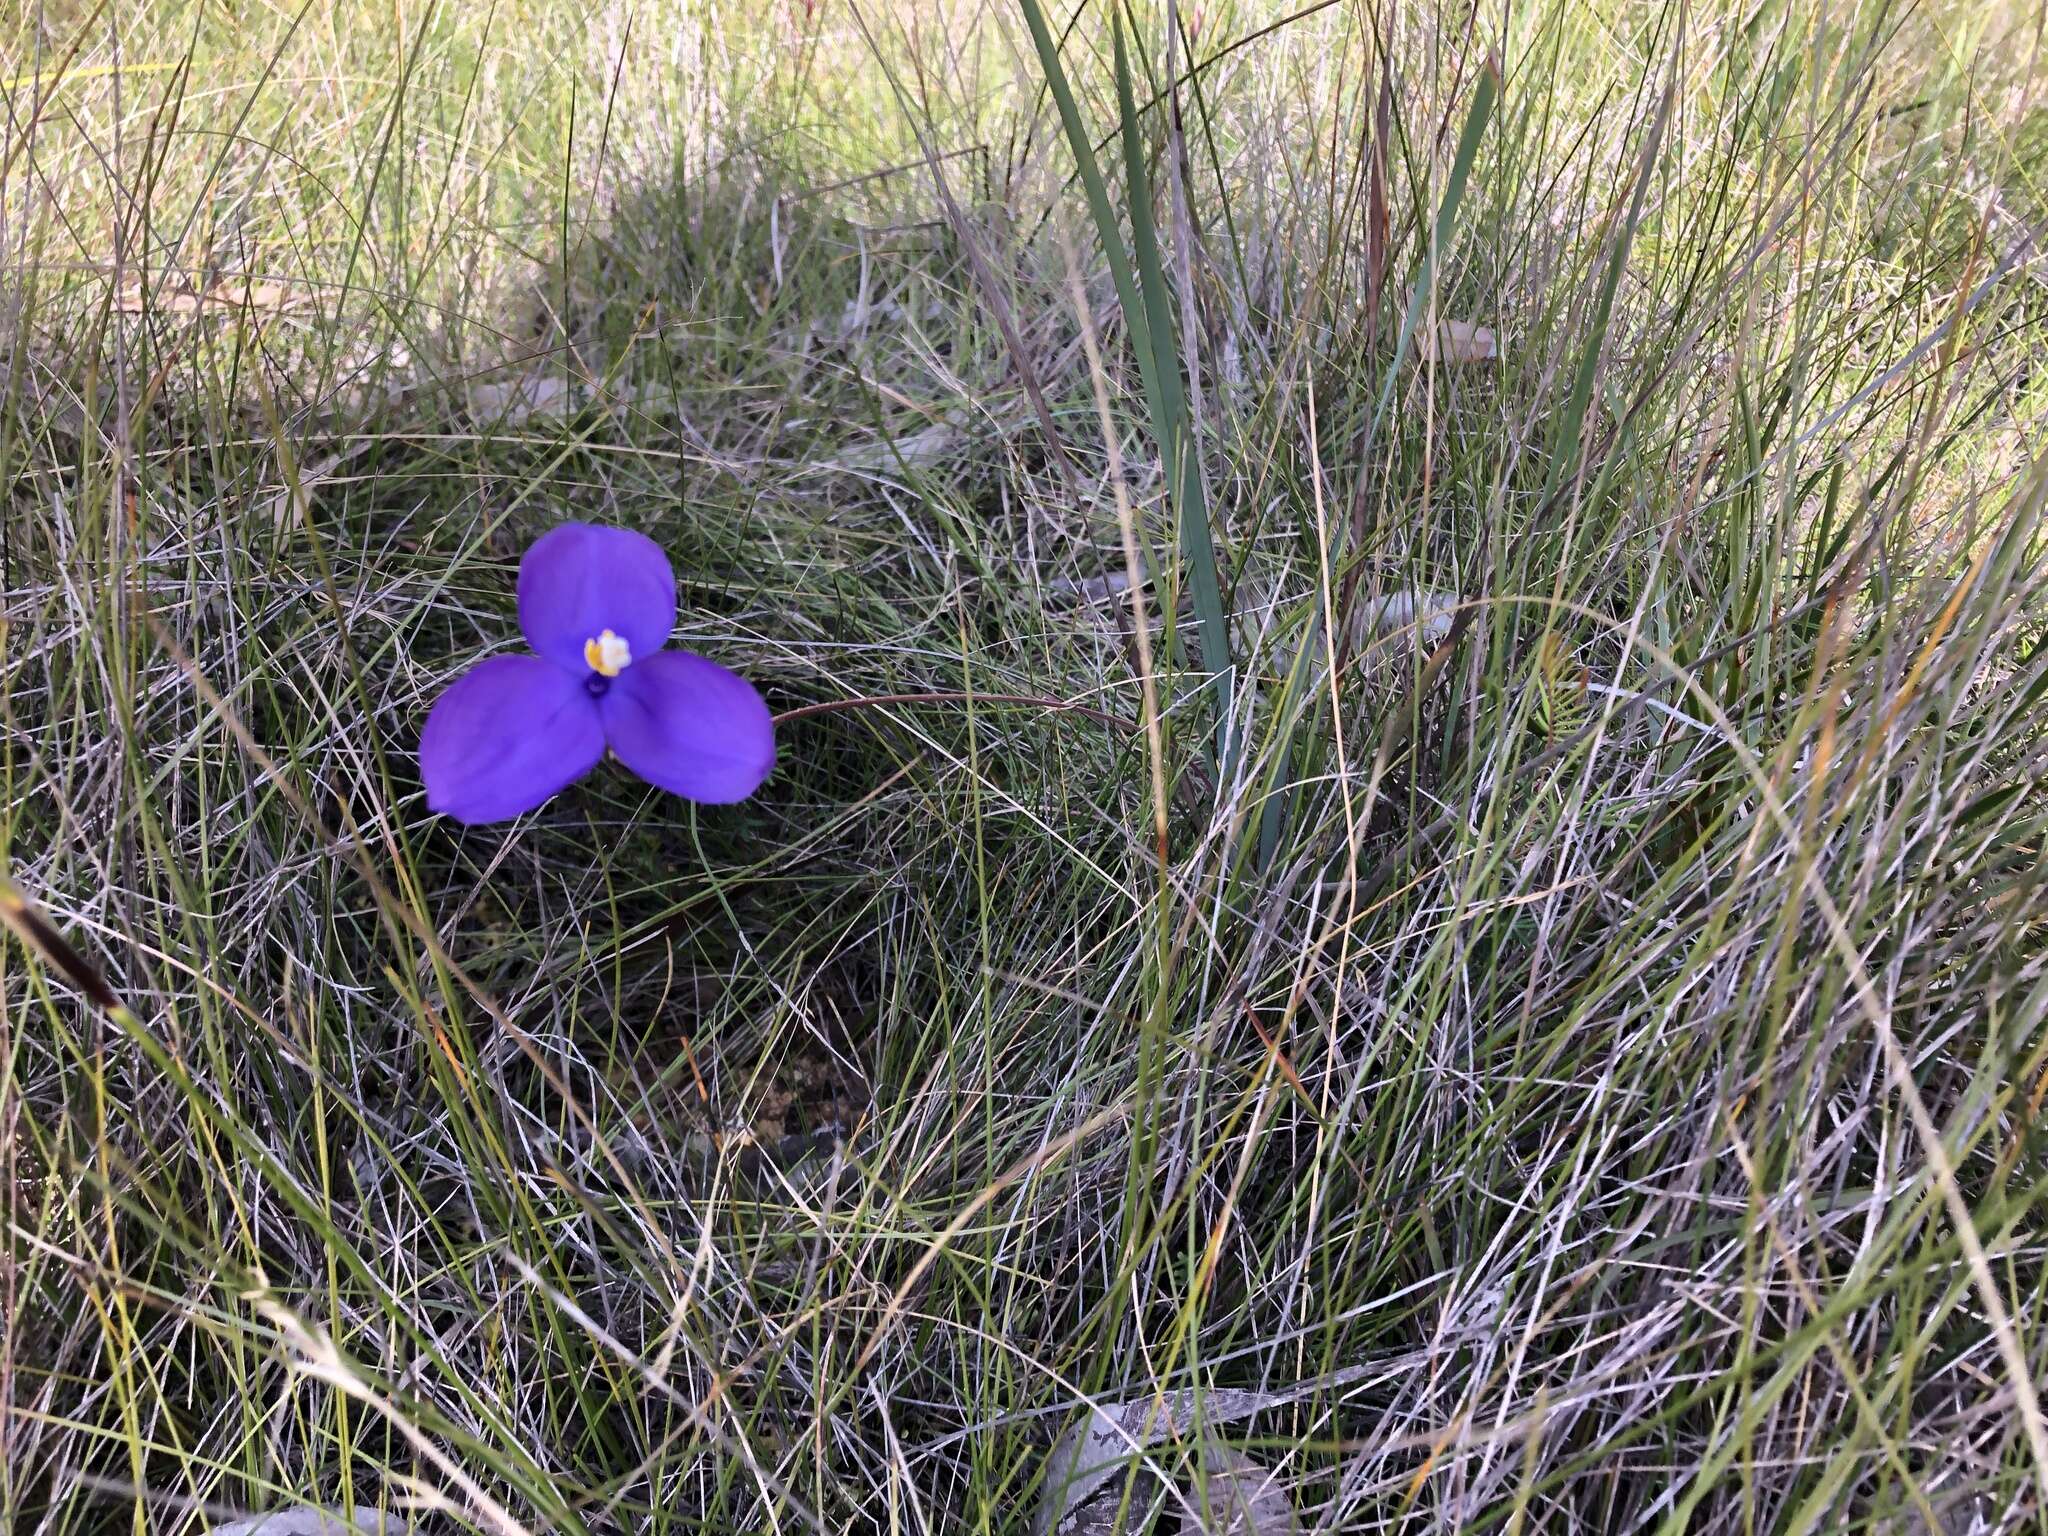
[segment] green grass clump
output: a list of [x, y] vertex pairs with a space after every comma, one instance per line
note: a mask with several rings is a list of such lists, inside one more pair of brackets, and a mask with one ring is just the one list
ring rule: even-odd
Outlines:
[[[2031, 19], [1992, 5], [1383, 7], [772, 4], [241, 9], [158, 0], [127, 8], [51, 3], [0, 21], [0, 875], [0, 1180], [0, 1529], [177, 1532], [306, 1504], [443, 1531], [1033, 1530], [1055, 1441], [1101, 1413], [1145, 1452], [1088, 1507], [1099, 1528], [1240, 1530], [1216, 1511], [1251, 1467], [1315, 1530], [2029, 1530], [2048, 1518], [2043, 1256], [2048, 658], [2040, 68]], [[747, 673], [785, 714], [777, 774], [747, 806], [696, 810], [607, 767], [517, 825], [464, 831], [426, 815], [412, 754], [426, 706], [477, 655], [511, 642], [517, 556], [565, 515], [649, 530], [683, 576], [682, 642]]]

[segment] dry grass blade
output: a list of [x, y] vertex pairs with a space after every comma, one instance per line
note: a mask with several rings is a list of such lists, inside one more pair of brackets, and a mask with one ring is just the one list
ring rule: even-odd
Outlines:
[[[2048, 1159], [2048, 645], [2039, 176], [2048, 82], [2031, 11], [1695, 0], [1465, 14], [1418, 5], [692, 5], [241, 8], [157, 0], [0, 16], [0, 514], [0, 1530], [58, 1533], [348, 1520], [563, 1536], [891, 1528], [1023, 1536], [1049, 1518], [1218, 1532], [2025, 1531], [2048, 1505]], [[521, 552], [564, 517], [647, 531], [679, 574], [677, 647], [755, 681], [778, 724], [776, 772], [742, 805], [692, 805], [606, 761], [517, 821], [462, 828], [426, 810], [415, 749], [431, 703], [479, 659], [518, 645]]]

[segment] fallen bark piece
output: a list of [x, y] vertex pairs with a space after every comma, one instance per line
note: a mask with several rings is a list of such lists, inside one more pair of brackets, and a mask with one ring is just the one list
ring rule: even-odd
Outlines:
[[208, 1536], [409, 1536], [410, 1524], [397, 1516], [384, 1514], [372, 1507], [359, 1505], [350, 1510], [305, 1505], [207, 1527]]
[[1421, 346], [1425, 360], [1452, 365], [1472, 364], [1495, 360], [1499, 354], [1495, 334], [1489, 327], [1475, 323], [1448, 318], [1439, 321], [1435, 328], [1424, 331]]
[[[1035, 1527], [1036, 1536], [1107, 1536], [1116, 1526], [1125, 1478], [1134, 1462], [1159, 1443], [1246, 1418], [1288, 1401], [1297, 1394], [1215, 1389], [1199, 1394], [1183, 1390], [1099, 1407], [1058, 1441], [1050, 1454]], [[1264, 1468], [1210, 1439], [1208, 1478], [1210, 1522], [1205, 1530], [1200, 1518], [1201, 1498], [1194, 1486], [1182, 1486], [1171, 1500], [1191, 1536], [1289, 1536], [1296, 1530], [1290, 1506], [1286, 1523], [1277, 1523], [1273, 1497], [1285, 1502], [1284, 1491], [1266, 1491]], [[1142, 1464], [1131, 1504], [1137, 1509], [1155, 1507], [1166, 1494], [1153, 1462]], [[1125, 1522], [1129, 1531], [1149, 1529], [1148, 1524]], [[1234, 1509], [1237, 1523], [1219, 1523]]]
[[1298, 1536], [1302, 1529], [1290, 1498], [1277, 1470], [1265, 1466], [1238, 1450], [1212, 1441], [1205, 1449], [1206, 1480], [1200, 1488], [1190, 1487], [1186, 1494], [1196, 1510], [1182, 1515], [1182, 1536]]

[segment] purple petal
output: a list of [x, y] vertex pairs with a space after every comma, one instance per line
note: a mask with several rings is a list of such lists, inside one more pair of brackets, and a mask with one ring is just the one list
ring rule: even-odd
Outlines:
[[688, 652], [661, 652], [627, 666], [599, 703], [607, 741], [619, 759], [643, 779], [663, 789], [704, 803], [731, 803], [748, 797], [774, 766], [773, 724], [765, 702], [751, 684], [725, 668]]
[[479, 663], [441, 695], [430, 712], [421, 736], [420, 763], [430, 809], [467, 824], [504, 820], [534, 808], [588, 771], [604, 753], [604, 729], [595, 704], [579, 678], [534, 656], [498, 656]]
[[669, 560], [654, 540], [631, 530], [571, 522], [555, 528], [534, 543], [523, 558], [518, 579], [518, 603], [521, 628], [536, 653], [583, 678], [590, 671], [583, 647], [608, 629], [627, 642], [635, 659], [657, 653], [675, 625], [676, 586]]

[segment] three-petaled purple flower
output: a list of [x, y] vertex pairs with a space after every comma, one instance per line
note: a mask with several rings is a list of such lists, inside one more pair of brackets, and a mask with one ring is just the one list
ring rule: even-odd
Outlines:
[[480, 662], [438, 698], [421, 733], [420, 763], [430, 809], [469, 824], [509, 819], [533, 808], [587, 773], [609, 748], [623, 764], [652, 785], [696, 801], [727, 804], [750, 796], [774, 766], [773, 723], [759, 692], [731, 671], [692, 653], [660, 649], [676, 622], [676, 585], [668, 559], [653, 539], [629, 530], [568, 522], [532, 544], [521, 563], [517, 586], [520, 625], [535, 655], [498, 656]]

